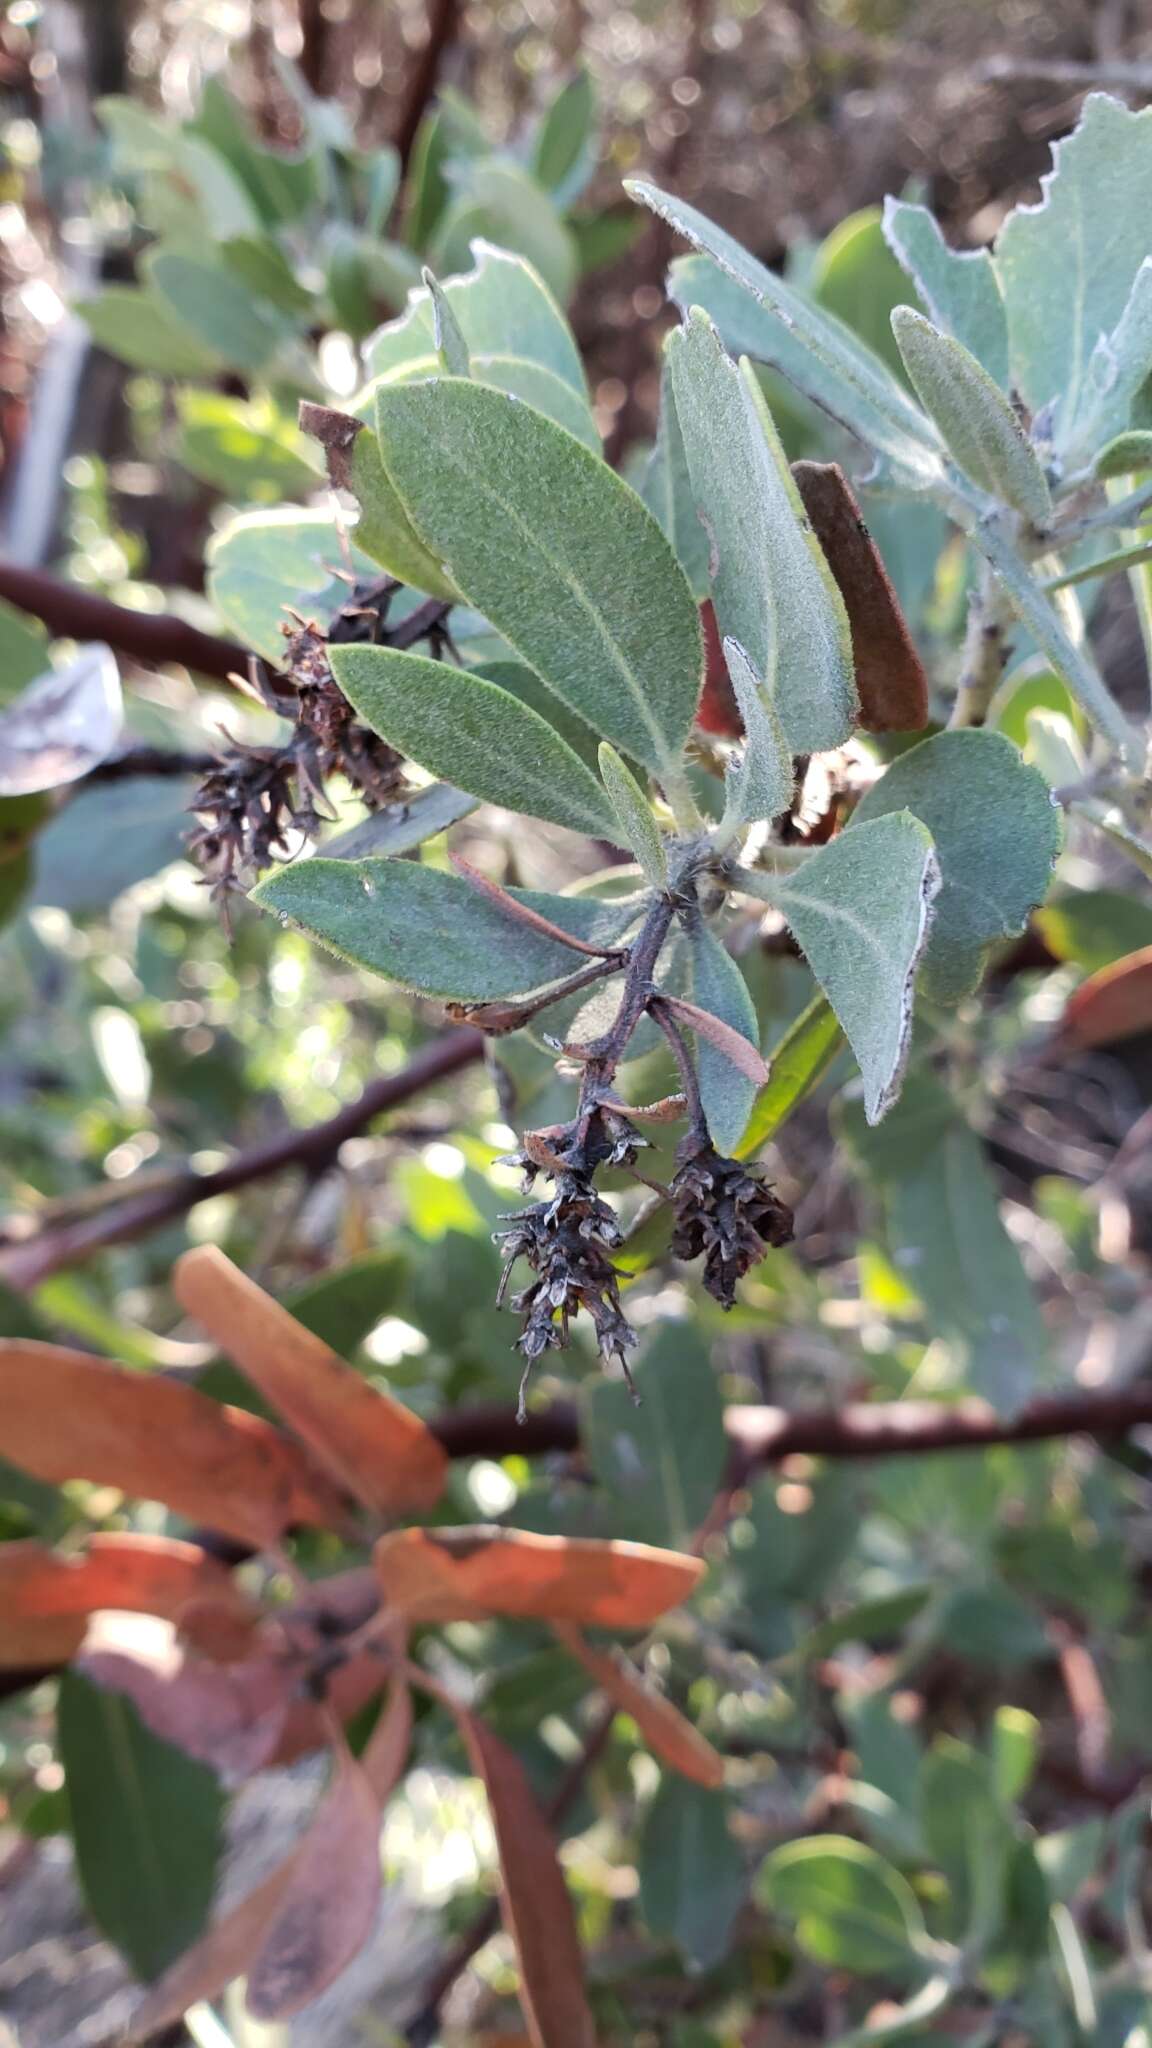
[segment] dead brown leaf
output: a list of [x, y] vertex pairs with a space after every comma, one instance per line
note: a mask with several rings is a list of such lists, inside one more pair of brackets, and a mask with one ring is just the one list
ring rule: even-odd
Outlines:
[[649, 1748], [666, 1764], [697, 1783], [712, 1787], [723, 1783], [724, 1759], [669, 1699], [648, 1685], [628, 1659], [619, 1650], [599, 1650], [589, 1645], [575, 1627], [560, 1624], [555, 1631], [559, 1639], [615, 1704], [635, 1721]]
[[637, 1543], [568, 1538], [482, 1525], [455, 1529], [408, 1529], [383, 1536], [374, 1551], [376, 1570], [387, 1602], [414, 1621], [447, 1621], [501, 1614], [624, 1629], [643, 1629], [691, 1594], [706, 1568], [699, 1559]]

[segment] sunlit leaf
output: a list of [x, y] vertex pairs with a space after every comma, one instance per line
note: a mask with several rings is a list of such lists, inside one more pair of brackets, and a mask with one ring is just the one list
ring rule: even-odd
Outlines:
[[690, 1595], [703, 1573], [703, 1563], [686, 1555], [637, 1543], [557, 1537], [482, 1525], [472, 1528], [399, 1531], [380, 1538], [375, 1551], [376, 1570], [387, 1602], [415, 1621], [467, 1619], [492, 1614], [514, 1615], [609, 1628], [641, 1629]]

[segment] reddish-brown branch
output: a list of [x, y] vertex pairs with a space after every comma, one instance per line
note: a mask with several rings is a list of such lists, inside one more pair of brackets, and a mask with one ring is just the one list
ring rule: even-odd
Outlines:
[[[1116, 1439], [1139, 1427], [1152, 1427], [1152, 1384], [1134, 1385], [1115, 1392], [1075, 1393], [1036, 1400], [1012, 1418], [1003, 1418], [984, 1403], [973, 1399], [950, 1404], [913, 1401], [889, 1403], [850, 1403], [837, 1408], [788, 1411], [777, 1407], [732, 1405], [724, 1413], [737, 1483], [756, 1469], [799, 1454], [845, 1459], [977, 1449], [1076, 1436]], [[573, 1404], [558, 1403], [517, 1425], [513, 1408], [494, 1404], [453, 1411], [431, 1425], [450, 1456], [498, 1457], [519, 1452], [532, 1455], [575, 1451], [579, 1443], [579, 1418]]]
[[419, 127], [434, 93], [443, 59], [456, 33], [460, 12], [460, 0], [429, 0], [426, 40], [414, 60], [411, 74], [405, 89], [393, 140], [403, 169], [407, 169]]
[[227, 681], [233, 673], [244, 674], [249, 656], [239, 644], [203, 632], [177, 616], [133, 610], [72, 586], [45, 572], [0, 561], [0, 597], [39, 619], [53, 635], [105, 641], [117, 652], [146, 664], [177, 662], [213, 679]]
[[357, 1099], [328, 1119], [304, 1130], [291, 1130], [242, 1152], [213, 1173], [188, 1172], [91, 1214], [45, 1229], [0, 1251], [0, 1280], [17, 1289], [32, 1288], [55, 1273], [79, 1263], [96, 1252], [144, 1236], [207, 1200], [293, 1167], [315, 1175], [332, 1165], [342, 1144], [380, 1116], [483, 1057], [484, 1041], [479, 1033], [465, 1027], [445, 1034], [420, 1050], [399, 1072], [371, 1082]]

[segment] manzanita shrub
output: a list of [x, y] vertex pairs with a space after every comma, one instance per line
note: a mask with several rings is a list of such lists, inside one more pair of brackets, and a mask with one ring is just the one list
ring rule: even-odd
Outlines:
[[[494, 1385], [488, 1265], [453, 1216], [414, 1273], [350, 1266], [351, 1324], [332, 1348], [210, 1248], [186, 1254], [172, 1282], [177, 1305], [225, 1351], [194, 1388], [24, 1337], [0, 1347], [15, 1487], [87, 1482], [166, 1509], [178, 1534], [106, 1529], [65, 1556], [27, 1535], [0, 1546], [5, 1665], [61, 1669], [59, 1731], [79, 1867], [95, 1916], [148, 1982], [135, 2032], [160, 2028], [244, 1975], [254, 2016], [284, 2019], [333, 1981], [368, 1939], [380, 1891], [379, 1820], [428, 1721], [487, 1788], [527, 2038], [550, 2048], [651, 2035], [685, 2048], [740, 2039], [761, 2019], [835, 2042], [1140, 2043], [1147, 2037], [1146, 1771], [1107, 1779], [1108, 1714], [1092, 1659], [1105, 1666], [1127, 1755], [1145, 1716], [1140, 1567], [1122, 1540], [1146, 1486], [1137, 1448], [1109, 1491], [1093, 1467], [1009, 1448], [854, 1478], [831, 1465], [753, 1483], [788, 1420], [777, 1409], [724, 1407], [702, 1332], [755, 1341], [771, 1299], [814, 1327], [830, 1304], [787, 1249], [793, 1222], [759, 1155], [827, 1077], [843, 1156], [875, 1219], [860, 1288], [887, 1334], [852, 1360], [855, 1383], [929, 1412], [1010, 1423], [1062, 1370], [970, 1117], [998, 1027], [980, 993], [1032, 918], [1055, 958], [1093, 970], [1043, 994], [1064, 1055], [1108, 1045], [1152, 1018], [1145, 906], [1080, 882], [1104, 859], [1150, 875], [1147, 693], [1107, 686], [1087, 631], [1106, 578], [1126, 573], [1148, 635], [1152, 497], [1152, 117], [1092, 95], [1034, 205], [1009, 215], [991, 251], [954, 252], [925, 208], [901, 200], [849, 224], [813, 271], [777, 276], [674, 195], [633, 187], [693, 250], [673, 262], [657, 444], [631, 482], [608, 466], [580, 359], [543, 249], [483, 210], [513, 167], [486, 159], [455, 102], [425, 132], [416, 207], [440, 208], [407, 243], [430, 259], [403, 312], [372, 333], [334, 289], [295, 274], [304, 219], [272, 204], [303, 172], [238, 136], [218, 99], [183, 133], [114, 115], [161, 203], [151, 284], [174, 316], [189, 216], [260, 310], [307, 289], [258, 361], [210, 344], [254, 389], [307, 395], [283, 490], [317, 502], [240, 510], [213, 538], [207, 578], [219, 621], [252, 652], [251, 689], [288, 737], [226, 747], [198, 789], [190, 852], [245, 943], [243, 896], [352, 965], [483, 1033], [528, 1201], [495, 1216], [487, 1180], [474, 1212], [500, 1244], [499, 1299], [518, 1317], [521, 1440], [577, 1441], [569, 1410], [536, 1412], [540, 1380], [579, 1394], [580, 1461], [489, 1525], [460, 1513], [450, 1413], [432, 1426], [343, 1362], [385, 1310], [442, 1339], [449, 1404], [478, 1356]], [[545, 1719], [582, 1729], [571, 1785], [545, 1785], [555, 1820], [599, 1753], [587, 1679], [618, 1709], [612, 1794], [649, 1799], [634, 1852], [641, 1920], [669, 1967], [658, 1981], [596, 1946], [629, 1905], [580, 1893], [592, 1983], [537, 1792]], [[333, 1761], [315, 1818], [288, 1860], [233, 1911], [212, 1916], [226, 1787], [320, 1749]], [[317, 127], [370, 272], [390, 173]], [[791, 1024], [771, 1045], [753, 958], [766, 936], [804, 980]], [[205, 215], [209, 150], [222, 151], [261, 222], [222, 236]], [[332, 319], [360, 343], [364, 385], [350, 400], [325, 387], [313, 333]], [[1046, 1659], [1074, 1702], [1075, 1771], [1032, 1712]], [[563, 212], [584, 146], [542, 137], [530, 161]], [[144, 1900], [137, 1863], [111, 1852], [127, 1782], [159, 1886]], [[656, 1284], [674, 1269], [701, 1289], [691, 1320]], [[1052, 1816], [1061, 1770], [1076, 1786], [1071, 1824]], [[1005, 1672], [1027, 1674], [1029, 1705], [1001, 1703]], [[188, 294], [194, 328], [225, 300]], [[328, 834], [333, 801], [367, 815]], [[589, 1336], [610, 1377], [585, 1372]]]

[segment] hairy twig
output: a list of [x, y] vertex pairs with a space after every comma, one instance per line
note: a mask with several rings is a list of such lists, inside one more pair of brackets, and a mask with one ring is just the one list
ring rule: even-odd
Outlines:
[[147, 665], [173, 661], [211, 679], [228, 682], [246, 673], [248, 651], [232, 641], [203, 632], [177, 616], [133, 610], [69, 584], [45, 572], [0, 562], [0, 597], [42, 621], [51, 634], [106, 642], [117, 652]]
[[485, 1042], [479, 1033], [463, 1027], [446, 1033], [419, 1051], [400, 1072], [371, 1082], [357, 1099], [331, 1117], [303, 1130], [292, 1130], [239, 1153], [224, 1166], [210, 1173], [187, 1172], [135, 1196], [129, 1188], [122, 1201], [70, 1223], [50, 1227], [0, 1249], [0, 1282], [25, 1290], [109, 1247], [142, 1238], [205, 1201], [292, 1168], [319, 1174], [333, 1164], [342, 1144], [380, 1116], [482, 1057]]

